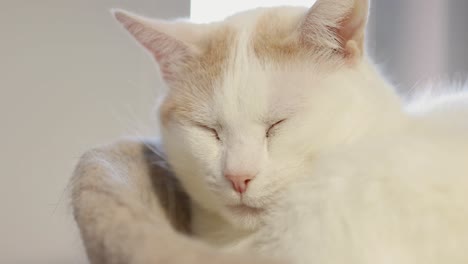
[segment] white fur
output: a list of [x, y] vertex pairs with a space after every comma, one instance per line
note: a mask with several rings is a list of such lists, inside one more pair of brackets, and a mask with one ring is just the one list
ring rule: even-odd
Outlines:
[[[319, 0], [312, 10], [282, 7], [284, 23], [305, 21], [305, 27], [316, 34], [309, 40], [320, 46], [329, 46], [331, 54], [341, 49], [355, 55], [333, 70], [313, 60], [299, 60], [279, 65], [275, 62], [265, 63], [257, 59], [249, 45], [255, 33], [255, 20], [268, 9], [260, 9], [236, 15], [221, 23], [236, 29], [237, 36], [222, 76], [215, 86], [214, 97], [193, 110], [194, 119], [216, 129], [220, 140], [207, 130], [186, 122], [170, 122], [162, 127], [164, 145], [170, 164], [193, 200], [193, 232], [206, 241], [229, 250], [254, 250], [268, 256], [286, 257], [297, 263], [349, 263], [354, 264], [405, 263], [468, 263], [468, 191], [468, 101], [467, 96], [455, 95], [437, 103], [424, 103], [415, 108], [407, 107], [366, 58], [359, 56], [359, 41], [362, 31], [357, 27], [367, 20], [367, 0]], [[241, 197], [224, 177], [225, 172], [242, 174], [247, 173], [255, 176]], [[277, 126], [270, 137], [265, 137], [269, 125], [283, 119], [287, 120]], [[259, 213], [249, 210], [232, 210], [232, 205], [242, 205], [263, 210]], [[347, 30], [345, 39], [333, 34], [341, 26]], [[340, 24], [345, 17], [354, 24], [348, 27]]]
[[[420, 107], [417, 112], [406, 111], [396, 95], [366, 60], [354, 68], [329, 74], [317, 73], [316, 65], [291, 65], [288, 71], [277, 71], [275, 66], [263, 67], [243, 47], [249, 36], [247, 32], [237, 45], [236, 54], [216, 95], [213, 113], [224, 125], [219, 132], [223, 142], [218, 144], [210, 135], [192, 128], [169, 128], [164, 134], [168, 153], [179, 175], [190, 175], [185, 185], [199, 206], [195, 214], [195, 232], [216, 245], [230, 243], [244, 250], [256, 250], [268, 256], [286, 257], [296, 263], [468, 263], [468, 257], [465, 248], [468, 243], [468, 197], [466, 190], [468, 183], [468, 118], [457, 111], [450, 114], [436, 108]], [[239, 201], [239, 197], [222, 175], [224, 164], [258, 174], [241, 201], [248, 205], [267, 209], [269, 213], [258, 216], [231, 213], [225, 206]], [[273, 120], [288, 118], [271, 139], [265, 139], [265, 118]], [[460, 95], [444, 101], [447, 106], [459, 105], [466, 108], [468, 100]], [[440, 118], [455, 124], [464, 124], [465, 129], [441, 125], [435, 120]], [[213, 224], [214, 215], [203, 217], [205, 210], [219, 213], [221, 217]], [[248, 234], [244, 229], [256, 230], [253, 234]]]
[[[268, 224], [241, 245], [242, 249], [256, 249], [267, 255], [285, 256], [299, 263], [467, 263], [468, 255], [465, 250], [468, 240], [468, 210], [466, 188], [468, 184], [468, 129], [466, 115], [445, 115], [445, 117], [465, 126], [441, 126], [438, 109], [418, 113], [418, 117], [407, 116], [408, 120], [397, 125], [393, 132], [374, 137], [365, 137], [345, 147], [335, 148], [311, 159], [300, 179], [291, 184], [282, 199], [284, 203], [271, 214]], [[463, 98], [454, 98], [451, 103], [467, 105], [468, 101]], [[431, 121], [433, 115], [438, 117]]]

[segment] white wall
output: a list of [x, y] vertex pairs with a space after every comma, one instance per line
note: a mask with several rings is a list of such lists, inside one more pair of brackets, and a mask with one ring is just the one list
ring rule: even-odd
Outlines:
[[416, 85], [421, 85], [432, 80], [441, 80], [457, 82], [466, 81], [468, 77], [468, 53], [465, 49], [468, 45], [468, 36], [466, 28], [468, 24], [468, 1], [464, 0], [455, 1], [437, 0], [372, 0], [370, 42], [374, 59], [384, 70], [391, 79], [399, 88], [401, 92], [406, 92]]
[[122, 135], [151, 134], [155, 130], [150, 128], [150, 110], [160, 82], [152, 60], [132, 42], [122, 29], [114, 22], [108, 11], [109, 7], [122, 7], [153, 16], [166, 17], [189, 15], [189, 0], [179, 0], [0, 0], [0, 263], [84, 263], [85, 259], [81, 244], [68, 205], [66, 186], [74, 166], [81, 153], [92, 146], [110, 141]]

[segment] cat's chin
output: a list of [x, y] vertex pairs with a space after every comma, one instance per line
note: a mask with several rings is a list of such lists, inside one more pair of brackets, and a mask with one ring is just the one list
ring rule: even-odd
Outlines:
[[261, 208], [252, 207], [244, 204], [240, 204], [236, 205], [231, 205], [227, 206], [229, 210], [236, 214], [241, 215], [259, 216], [265, 213], [265, 209]]
[[237, 204], [235, 205], [227, 205], [223, 213], [224, 217], [233, 225], [239, 228], [247, 230], [253, 230], [257, 228], [261, 225], [266, 214], [266, 209], [263, 208], [253, 207], [243, 204]]

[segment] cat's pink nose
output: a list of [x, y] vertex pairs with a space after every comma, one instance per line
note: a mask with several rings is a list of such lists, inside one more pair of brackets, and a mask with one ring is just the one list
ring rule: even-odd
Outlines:
[[231, 182], [233, 187], [235, 191], [241, 194], [245, 192], [250, 181], [255, 177], [254, 175], [244, 174], [225, 174], [225, 177]]

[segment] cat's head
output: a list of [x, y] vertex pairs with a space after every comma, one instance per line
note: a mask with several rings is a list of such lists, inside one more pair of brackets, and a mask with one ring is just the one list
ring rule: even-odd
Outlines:
[[261, 223], [262, 215], [271, 205], [282, 188], [304, 169], [304, 163], [322, 150], [350, 139], [357, 126], [363, 125], [355, 117], [369, 111], [361, 93], [377, 78], [364, 57], [364, 34], [368, 13], [368, 0], [318, 0], [311, 9], [287, 7], [257, 9], [241, 13], [212, 24], [197, 24], [151, 20], [122, 11], [115, 11], [115, 16], [136, 39], [148, 50], [158, 63], [163, 77], [169, 89], [160, 109], [163, 141], [168, 160], [191, 197], [200, 205], [218, 213], [237, 226], [252, 228]]

